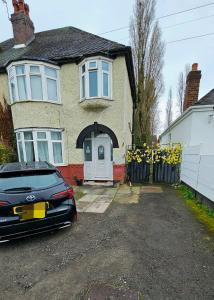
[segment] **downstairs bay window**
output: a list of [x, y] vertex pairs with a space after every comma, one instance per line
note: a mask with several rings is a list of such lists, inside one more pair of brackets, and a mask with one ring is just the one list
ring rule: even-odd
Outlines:
[[19, 157], [19, 161], [23, 162], [40, 161], [45, 161], [49, 162], [54, 165], [61, 165], [64, 163], [63, 158], [63, 134], [61, 130], [56, 130], [28, 129], [23, 130], [16, 131], [17, 145], [18, 153]]
[[99, 59], [92, 59], [84, 61], [80, 66], [80, 85], [81, 89], [80, 93], [81, 97], [81, 100], [93, 98], [101, 98], [112, 99], [112, 87], [111, 89], [112, 81], [112, 63], [110, 60], [98, 58]]

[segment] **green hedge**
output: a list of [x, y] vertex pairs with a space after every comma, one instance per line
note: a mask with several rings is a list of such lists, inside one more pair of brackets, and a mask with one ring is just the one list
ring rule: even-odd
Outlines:
[[16, 156], [14, 152], [11, 148], [9, 148], [2, 144], [0, 144], [0, 164], [8, 163], [10, 162], [14, 162], [16, 160]]

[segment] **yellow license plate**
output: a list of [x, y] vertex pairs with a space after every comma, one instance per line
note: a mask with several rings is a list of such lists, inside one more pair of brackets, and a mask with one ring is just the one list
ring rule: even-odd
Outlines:
[[38, 203], [37, 203], [21, 206], [14, 207], [13, 210], [14, 214], [20, 216], [20, 220], [23, 221], [34, 219], [41, 219], [45, 218], [46, 214], [46, 203], [44, 202], [40, 202]]

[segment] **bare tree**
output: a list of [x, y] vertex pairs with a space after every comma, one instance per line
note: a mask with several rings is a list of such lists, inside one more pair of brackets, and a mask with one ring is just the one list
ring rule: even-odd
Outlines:
[[166, 107], [166, 127], [169, 127], [172, 122], [173, 116], [173, 104], [172, 93], [172, 89], [170, 88], [167, 102]]
[[146, 142], [150, 143], [152, 139], [152, 135], [155, 127], [158, 100], [163, 90], [162, 70], [163, 66], [164, 48], [164, 44], [161, 38], [161, 32], [158, 23], [155, 19], [155, 12], [156, 0], [136, 0], [133, 17], [132, 17], [130, 25], [130, 32], [134, 63], [137, 91], [137, 107], [135, 119], [135, 135], [139, 143]]
[[185, 69], [184, 71], [179, 73], [177, 89], [177, 104], [179, 112], [179, 114], [180, 116], [183, 112], [183, 106], [185, 93], [186, 85], [186, 81], [189, 71], [190, 73], [190, 69], [191, 69], [189, 64], [187, 64], [185, 65]]

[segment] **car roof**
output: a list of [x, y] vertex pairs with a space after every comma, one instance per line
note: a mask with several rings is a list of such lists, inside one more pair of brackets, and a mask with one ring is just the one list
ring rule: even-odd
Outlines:
[[22, 162], [16, 162], [14, 163], [9, 163], [1, 165], [0, 166], [0, 174], [11, 173], [21, 172], [38, 171], [56, 171], [56, 168], [52, 165], [47, 162], [26, 162], [28, 163]]

